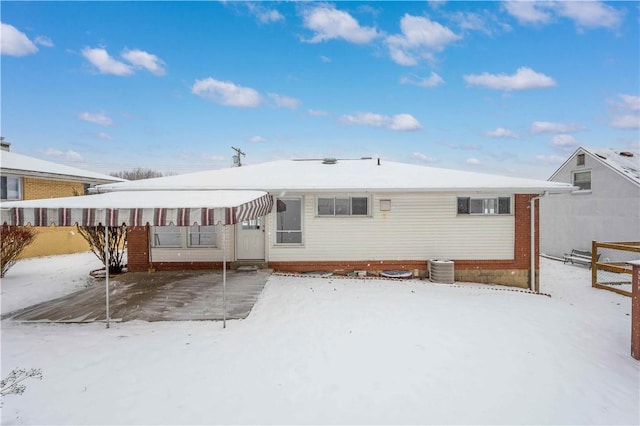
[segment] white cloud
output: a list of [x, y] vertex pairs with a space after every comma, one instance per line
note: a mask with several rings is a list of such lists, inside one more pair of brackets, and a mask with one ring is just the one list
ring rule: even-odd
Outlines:
[[512, 75], [483, 73], [478, 75], [465, 75], [464, 78], [470, 86], [478, 86], [493, 89], [509, 91], [514, 90], [522, 90], [538, 88], [545, 88], [555, 86], [556, 82], [552, 78], [537, 72], [527, 67], [521, 67]]
[[227, 160], [225, 157], [217, 155], [203, 154], [202, 154], [200, 158], [206, 162], [218, 163], [223, 162]]
[[613, 106], [612, 116], [610, 122], [611, 126], [622, 129], [636, 129], [640, 128], [640, 97], [631, 95], [619, 94], [618, 100], [610, 102]]
[[499, 127], [491, 131], [486, 132], [486, 135], [490, 137], [497, 138], [511, 138], [518, 139], [520, 136], [516, 133], [508, 129], [501, 127]]
[[41, 152], [46, 156], [69, 161], [84, 161], [83, 157], [77, 152], [71, 150], [65, 151], [57, 150], [59, 149], [50, 148]]
[[618, 28], [622, 20], [622, 16], [621, 12], [608, 5], [598, 1], [562, 1], [556, 3], [558, 14], [569, 19], [573, 20], [578, 28], [606, 28], [613, 29]]
[[342, 39], [351, 43], [362, 44], [368, 43], [380, 35], [374, 27], [363, 27], [348, 13], [326, 5], [321, 5], [306, 10], [303, 15], [304, 26], [315, 33], [312, 38], [306, 41], [313, 43], [317, 43], [333, 39]]
[[466, 164], [476, 166], [481, 164], [480, 160], [476, 158], [467, 158], [465, 161]]
[[614, 29], [618, 28], [622, 20], [622, 12], [611, 6], [599, 1], [507, 1], [503, 3], [504, 9], [511, 15], [517, 19], [520, 24], [527, 25], [535, 25], [540, 26], [549, 24], [555, 21], [557, 17], [566, 18], [572, 20], [579, 29], [588, 29], [599, 28]]
[[96, 135], [99, 139], [108, 140], [113, 140], [113, 138], [108, 134], [104, 132], [101, 132]]
[[413, 76], [406, 76], [401, 78], [400, 83], [403, 84], [409, 84], [417, 86], [422, 87], [428, 88], [442, 86], [445, 82], [436, 72], [432, 72], [429, 77], [420, 78]]
[[269, 93], [268, 95], [276, 105], [277, 107], [284, 108], [296, 109], [300, 105], [300, 101], [297, 99], [273, 93]]
[[250, 12], [257, 18], [260, 23], [265, 24], [284, 21], [285, 17], [278, 11], [274, 9], [270, 9], [263, 6], [264, 3], [258, 4], [260, 3], [247, 2], [246, 6]]
[[517, 19], [520, 24], [542, 25], [550, 23], [553, 19], [553, 15], [550, 9], [552, 2], [546, 1], [505, 1], [502, 5], [506, 11]]
[[13, 26], [5, 23], [0, 23], [0, 54], [12, 56], [23, 56], [36, 53], [38, 49], [36, 46], [28, 37]]
[[393, 116], [390, 123], [389, 128], [393, 130], [400, 131], [413, 131], [420, 130], [422, 127], [418, 120], [410, 114], [399, 114]]
[[[420, 59], [425, 58], [424, 53], [431, 51], [441, 51], [449, 44], [461, 38], [461, 37], [446, 27], [437, 22], [431, 20], [426, 17], [414, 16], [405, 13], [400, 23], [401, 34], [397, 34], [387, 37], [386, 41], [392, 60], [401, 65], [416, 65]], [[427, 58], [432, 57], [430, 53], [427, 53]]]
[[143, 68], [156, 75], [163, 75], [166, 73], [165, 68], [165, 63], [155, 55], [149, 53], [141, 50], [135, 49], [133, 50], [125, 49], [120, 56], [137, 68]]
[[110, 56], [106, 50], [101, 48], [84, 48], [82, 51], [82, 55], [103, 74], [111, 74], [121, 76], [131, 75], [134, 72], [133, 67], [117, 60]]
[[422, 153], [416, 152], [414, 152], [412, 156], [414, 158], [421, 161], [422, 162], [430, 164], [434, 163], [438, 161], [434, 158]]
[[331, 63], [331, 58], [327, 57], [328, 56], [321, 55], [320, 58], [322, 62], [327, 63]]
[[555, 155], [537, 155], [536, 158], [537, 161], [548, 164], [562, 164], [566, 159], [566, 157]]
[[551, 122], [541, 121], [537, 121], [532, 124], [530, 131], [532, 134], [553, 133], [570, 133], [578, 131], [582, 129], [582, 126], [574, 124], [557, 123]]
[[83, 112], [78, 115], [78, 118], [81, 120], [104, 126], [110, 126], [113, 124], [113, 120], [104, 112], [94, 113], [87, 112]]
[[323, 110], [309, 109], [308, 110], [308, 114], [312, 116], [319, 116], [321, 117], [328, 116], [331, 114], [328, 112]]
[[34, 43], [45, 47], [50, 47], [48, 48], [54, 47], [54, 45], [53, 41], [49, 38], [45, 36], [38, 36], [34, 39]]
[[551, 141], [552, 145], [557, 147], [566, 148], [576, 146], [580, 143], [571, 135], [565, 134], [557, 134], [559, 135], [554, 135]]
[[458, 27], [464, 32], [477, 31], [490, 36], [499, 33], [511, 31], [512, 27], [508, 24], [499, 22], [497, 16], [487, 11], [478, 13], [476, 12], [457, 12], [451, 15], [450, 19], [457, 23]]
[[354, 125], [362, 125], [374, 127], [385, 128], [398, 131], [414, 131], [422, 128], [418, 120], [409, 114], [400, 114], [392, 116], [387, 116], [369, 112], [361, 112], [354, 115], [345, 115], [340, 118], [343, 123]]
[[191, 90], [193, 94], [197, 95], [223, 105], [244, 108], [254, 108], [259, 106], [262, 102], [262, 96], [254, 89], [237, 85], [231, 82], [216, 80], [210, 77], [202, 80], [196, 80]]
[[263, 143], [267, 142], [267, 139], [261, 136], [257, 136], [257, 135], [255, 136], [251, 136], [253, 137], [249, 138], [249, 142], [254, 143]]

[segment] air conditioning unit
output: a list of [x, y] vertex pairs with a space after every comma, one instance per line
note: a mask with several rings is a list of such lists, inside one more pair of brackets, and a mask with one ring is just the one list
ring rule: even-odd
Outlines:
[[443, 260], [435, 259], [433, 260], [429, 260], [429, 278], [431, 282], [440, 283], [454, 283], [454, 262], [450, 260]]

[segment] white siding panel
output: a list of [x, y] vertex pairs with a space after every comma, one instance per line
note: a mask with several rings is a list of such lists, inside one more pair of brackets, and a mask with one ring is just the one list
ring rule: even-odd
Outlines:
[[[375, 194], [372, 198], [371, 217], [316, 217], [315, 212], [315, 194], [305, 197], [303, 219], [303, 246], [282, 246], [273, 244], [274, 239], [270, 235], [269, 261], [294, 261], [317, 260], [331, 261], [350, 260], [418, 260], [434, 258], [471, 259], [512, 259], [514, 248], [514, 217], [510, 215], [477, 216], [456, 215], [456, 194], [390, 194]], [[380, 211], [380, 199], [391, 199], [391, 211]], [[355, 197], [363, 194], [348, 194]]]

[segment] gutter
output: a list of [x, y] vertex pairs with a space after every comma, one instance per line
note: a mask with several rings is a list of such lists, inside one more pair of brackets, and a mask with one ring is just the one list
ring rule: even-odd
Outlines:
[[530, 219], [530, 269], [530, 290], [535, 292], [540, 290], [536, 288], [536, 273], [535, 266], [536, 262], [535, 241], [536, 234], [535, 233], [535, 201], [539, 200], [549, 193], [546, 190], [543, 194], [535, 197], [532, 197], [530, 201], [530, 210], [531, 214]]

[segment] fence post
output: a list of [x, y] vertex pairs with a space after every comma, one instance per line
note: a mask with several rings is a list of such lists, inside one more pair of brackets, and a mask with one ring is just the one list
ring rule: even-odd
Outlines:
[[632, 276], [632, 301], [631, 324], [631, 355], [635, 360], [640, 360], [640, 260], [627, 262], [632, 265], [633, 269]]
[[597, 254], [598, 246], [596, 241], [592, 241], [592, 251], [591, 249], [592, 257], [591, 261], [592, 263], [591, 271], [592, 279], [592, 287], [594, 288], [596, 287], [597, 279], [597, 264], [598, 256]]

